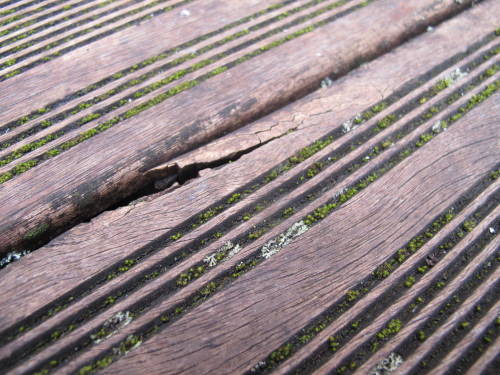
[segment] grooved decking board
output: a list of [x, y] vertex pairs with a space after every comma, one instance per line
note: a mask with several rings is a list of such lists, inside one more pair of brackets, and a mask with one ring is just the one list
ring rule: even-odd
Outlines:
[[[398, 269], [377, 288], [371, 291], [368, 296], [350, 310], [350, 314], [346, 314], [337, 320], [336, 324], [332, 325], [318, 336], [313, 343], [306, 346], [280, 367], [279, 371], [285, 373], [290, 371], [318, 350], [318, 346], [327, 341], [329, 337], [337, 334], [352, 321], [354, 316], [369, 308], [374, 301], [402, 278], [406, 270], [422, 263], [429, 252], [454, 231], [454, 226], [442, 231], [424, 246], [418, 254], [411, 258], [405, 266]], [[359, 373], [366, 373], [382, 359], [389, 356], [394, 350], [410, 333], [415, 335], [415, 327], [430, 316], [432, 312], [439, 308], [441, 302], [455, 293], [459, 285], [463, 284], [465, 278], [457, 278], [424, 309], [418, 312], [411, 322], [404, 327], [400, 334], [392, 339], [391, 344], [383, 348], [358, 369]], [[477, 227], [473, 233], [453, 249], [450, 253], [428, 272], [412, 290], [399, 298], [395, 304], [390, 307], [393, 314], [399, 310], [406, 304], [414, 299], [433, 283], [435, 276], [441, 273], [466, 249], [478, 239], [482, 231], [488, 228], [491, 223], [486, 220]], [[350, 345], [343, 348], [334, 358], [334, 365], [339, 363], [339, 357], [344, 358], [366, 341], [366, 337], [369, 337], [369, 330], [373, 335], [372, 323], [366, 330], [360, 331]], [[489, 243], [487, 251], [482, 252], [472, 263], [461, 271], [464, 276], [472, 274], [498, 245], [498, 238], [495, 243]], [[497, 187], [493, 186], [489, 192], [485, 191], [482, 195], [477, 197], [473, 204], [456, 218], [459, 222], [464, 221], [482, 203], [490, 197], [492, 192]], [[378, 326], [385, 325], [388, 316], [381, 315], [378, 320]]]
[[[23, 286], [17, 284], [19, 274], [16, 266], [5, 270], [3, 278], [9, 292], [4, 298], [11, 302], [22, 296], [31, 301], [20, 306], [7, 304], [8, 313], [1, 318], [4, 329], [22, 317], [29, 316], [41, 306], [38, 300], [47, 302], [47, 298], [54, 298], [54, 293], [61, 295], [75, 289], [75, 280], [81, 283], [127, 257], [165, 232], [173, 230], [187, 218], [200, 212], [199, 201], [208, 209], [225, 196], [234, 192], [275, 165], [276, 161], [284, 160], [331, 130], [334, 123], [337, 127], [345, 120], [375, 103], [381, 89], [388, 95], [402, 84], [428, 71], [431, 67], [422, 63], [423, 59], [415, 60], [413, 50], [427, 44], [434, 47], [427, 52], [444, 59], [449, 58], [462, 49], [455, 41], [450, 43], [443, 37], [449, 34], [461, 21], [456, 19], [434, 34], [430, 33], [413, 44], [401, 47], [395, 55], [386, 56], [340, 81], [330, 88], [320, 91], [288, 108], [243, 129], [240, 133], [251, 132], [277, 124], [284, 123], [283, 127], [276, 135], [282, 134], [292, 128], [299, 128], [296, 132], [275, 141], [222, 170], [207, 172], [198, 183], [186, 185], [176, 191], [146, 205], [139, 205], [134, 208], [128, 207], [107, 214], [66, 234], [43, 249], [39, 250], [24, 260], [21, 272], [35, 282], [36, 289], [24, 290]], [[265, 187], [258, 197], [252, 197], [250, 203], [241, 202], [250, 207], [272, 189]], [[355, 137], [356, 133], [348, 133], [340, 142], [337, 147]], [[483, 36], [478, 32], [470, 42], [471, 44]], [[404, 66], [399, 75], [395, 74], [398, 66]], [[54, 259], [53, 267], [47, 263], [47, 259]], [[455, 66], [451, 66], [446, 72], [456, 70]], [[360, 87], [364, 88], [363, 95], [358, 92]], [[308, 169], [309, 161], [301, 168]], [[58, 260], [62, 256], [66, 260], [62, 263]], [[61, 272], [69, 276], [61, 278]], [[294, 120], [294, 112], [299, 114]], [[232, 135], [226, 136], [232, 141]], [[67, 272], [69, 266], [72, 273]]]
[[[404, 373], [425, 373], [422, 357], [433, 371], [491, 371], [498, 356], [499, 238], [500, 99], [497, 73], [500, 69], [500, 2], [486, 0], [468, 10], [469, 2], [427, 0], [413, 3], [393, 0], [300, 1], [223, 3], [215, 1], [163, 2], [67, 42], [71, 45], [152, 12], [153, 18], [90, 42], [39, 67], [25, 65], [54, 52], [49, 50], [0, 68], [0, 86], [35, 95], [6, 96], [13, 113], [0, 113], [8, 122], [0, 124], [0, 161], [12, 156], [15, 150], [58, 133], [58, 137], [0, 167], [0, 179], [10, 170], [65, 144], [79, 135], [171, 89], [180, 93], [133, 116], [1, 184], [2, 223], [0, 255], [29, 243], [34, 251], [0, 271], [2, 314], [0, 318], [0, 372], [9, 374], [138, 373], [301, 373], [367, 373], [381, 360], [393, 354], [402, 355]], [[156, 180], [162, 185], [177, 179], [172, 186], [65, 230]], [[125, 5], [135, 10], [148, 3], [115, 1], [87, 15]], [[376, 338], [392, 318], [402, 326], [384, 339]], [[117, 60], [98, 68], [93, 77], [88, 66], [100, 56]], [[55, 234], [66, 231], [38, 249], [37, 232]], [[26, 41], [83, 19], [84, 15], [27, 37]], [[127, 11], [123, 9], [77, 26], [80, 30]], [[307, 32], [275, 48], [271, 43], [303, 30]], [[185, 90], [184, 85], [211, 71], [214, 76]], [[38, 102], [51, 77], [59, 86]], [[8, 38], [36, 28], [37, 22], [4, 37]], [[148, 35], [160, 41], [149, 49], [143, 43]], [[213, 70], [240, 58], [239, 63], [223, 71]], [[276, 254], [265, 249], [278, 243], [284, 247]], [[26, 69], [10, 79], [1, 74]], [[19, 52], [36, 51], [46, 41]], [[84, 67], [82, 76], [74, 67], [76, 61]], [[3, 28], [23, 24], [24, 18]], [[245, 56], [252, 51], [260, 51], [247, 60]], [[98, 118], [79, 122], [98, 113]]]
[[[156, 373], [229, 373], [240, 372], [251, 367], [256, 358], [262, 357], [321, 311], [324, 305], [341, 295], [407, 241], [483, 174], [498, 160], [498, 94], [489, 104], [475, 110], [454, 125], [453, 131], [445, 132], [404, 162], [399, 167], [376, 182], [365, 192], [358, 195], [344, 207], [307, 232], [267, 262], [241, 278], [230, 287], [185, 316], [115, 364], [103, 373], [120, 373], [124, 371], [137, 371], [147, 364], [149, 371]], [[384, 186], [392, 186], [390, 195], [385, 191]]]
[[[5, 249], [18, 248], [31, 237], [30, 232], [48, 228], [55, 233], [71, 224], [93, 215], [97, 209], [101, 210], [148, 183], [142, 171], [179, 155], [206, 141], [238, 127], [262, 113], [273, 109], [317, 85], [321, 78], [333, 71], [343, 73], [361, 61], [378, 55], [400, 43], [412, 34], [425, 28], [429, 23], [436, 22], [460, 8], [455, 2], [448, 1], [437, 4], [429, 0], [413, 3], [383, 0], [372, 3], [285, 44], [264, 53], [182, 93], [126, 120], [114, 127], [36, 166], [0, 185], [2, 215], [9, 218], [1, 227], [0, 237]], [[52, 142], [18, 160], [28, 162], [37, 154], [50, 150]], [[84, 129], [92, 128], [116, 114], [112, 112], [86, 124]], [[295, 63], [283, 69], [280, 64], [283, 55]], [[74, 132], [62, 136], [56, 143], [75, 137]], [[18, 162], [14, 162], [2, 168], [5, 173]], [[247, 49], [249, 53], [253, 47], [265, 46], [264, 40]], [[218, 99], [207, 108], [203, 105], [214, 98]], [[325, 18], [340, 8], [321, 16]], [[212, 68], [205, 66], [205, 72]], [[146, 97], [138, 100], [144, 102]]]

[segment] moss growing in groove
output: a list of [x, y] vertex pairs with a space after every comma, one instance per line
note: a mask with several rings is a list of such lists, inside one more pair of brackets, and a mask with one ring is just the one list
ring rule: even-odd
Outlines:
[[285, 209], [283, 212], [283, 217], [286, 218], [290, 217], [291, 216], [295, 213], [293, 207], [292, 207]]
[[26, 241], [31, 241], [36, 240], [50, 229], [50, 224], [46, 222], [41, 224], [40, 224], [28, 231], [22, 238]]
[[500, 168], [499, 170], [491, 172], [489, 176], [490, 181], [491, 180], [495, 180], [499, 178], [498, 177], [500, 176]]
[[6, 78], [10, 78], [15, 76], [16, 75], [20, 73], [20, 70], [17, 70], [13, 71], [9, 73], [6, 74]]
[[415, 281], [415, 278], [412, 276], [410, 276], [405, 282], [405, 284], [404, 282], [405, 287], [409, 288], [412, 287]]
[[395, 122], [396, 118], [395, 116], [391, 114], [378, 121], [377, 125], [378, 125], [379, 128], [384, 129], [389, 126], [393, 124]]
[[355, 300], [360, 294], [360, 292], [356, 290], [352, 290], [348, 291], [345, 297], [345, 299], [347, 302], [351, 302]]
[[292, 345], [289, 343], [287, 343], [271, 354], [269, 358], [269, 363], [266, 365], [270, 368], [273, 368], [276, 364], [278, 361], [282, 361], [287, 358], [292, 354]]
[[206, 270], [205, 266], [196, 266], [198, 267], [193, 267], [181, 274], [179, 276], [177, 280], [177, 285], [182, 287], [187, 285], [190, 281], [198, 278], [203, 274], [207, 271]]
[[390, 321], [384, 329], [377, 334], [378, 339], [383, 340], [389, 337], [390, 336], [395, 334], [400, 331], [402, 324], [400, 320], [391, 319]]
[[229, 204], [231, 204], [237, 202], [241, 197], [241, 193], [237, 193], [233, 194], [227, 202]]
[[463, 226], [462, 224], [463, 229], [469, 232], [471, 232], [475, 226], [475, 224], [474, 220], [469, 220], [465, 222], [464, 222]]
[[181, 238], [182, 236], [182, 232], [181, 234], [180, 232], [176, 234], [171, 236], [171, 238], [174, 242], [175, 241]]

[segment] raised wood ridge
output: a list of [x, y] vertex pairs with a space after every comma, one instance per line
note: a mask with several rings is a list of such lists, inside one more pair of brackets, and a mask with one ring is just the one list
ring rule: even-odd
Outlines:
[[443, 373], [494, 374], [499, 365], [500, 303], [500, 178], [500, 2], [494, 1], [423, 0], [418, 2], [390, 0], [184, 1], [23, 1], [0, 4], [0, 199], [0, 281], [0, 372], [10, 374], [152, 373], [157, 374], [410, 374]]

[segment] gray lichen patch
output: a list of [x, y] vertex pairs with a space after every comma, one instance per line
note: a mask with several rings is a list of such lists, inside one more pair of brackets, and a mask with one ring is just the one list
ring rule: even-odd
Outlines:
[[302, 221], [300, 221], [295, 223], [283, 233], [276, 237], [270, 240], [263, 245], [261, 252], [263, 258], [268, 259], [273, 255], [279, 252], [283, 248], [293, 241], [293, 239], [301, 235], [306, 232], [310, 228]]
[[462, 72], [459, 67], [457, 69], [448, 75], [445, 79], [449, 84], [449, 85], [453, 85], [467, 75], [467, 72]]
[[344, 133], [347, 133], [351, 131], [355, 130], [362, 121], [362, 118], [360, 114], [359, 114], [355, 117], [347, 121], [342, 124], [342, 128]]
[[230, 241], [228, 241], [223, 245], [214, 253], [207, 256], [203, 259], [206, 264], [210, 267], [216, 266], [219, 262], [224, 261], [230, 259], [236, 255], [242, 248], [239, 244], [234, 244]]
[[384, 358], [380, 361], [378, 363], [369, 373], [369, 375], [387, 375], [391, 374], [396, 371], [399, 366], [404, 362], [401, 356], [393, 352], [388, 357]]
[[133, 335], [129, 335], [126, 340], [122, 343], [120, 347], [116, 348], [113, 348], [113, 353], [115, 356], [124, 355], [128, 354], [130, 351], [134, 350], [139, 347], [142, 343], [142, 339], [141, 341], [137, 336]]
[[105, 322], [101, 330], [95, 334], [91, 335], [91, 339], [93, 340], [94, 344], [97, 344], [103, 340], [108, 338], [122, 328], [126, 326], [132, 322], [133, 318], [127, 310], [126, 312], [119, 312]]
[[321, 87], [324, 88], [329, 86], [333, 84], [333, 80], [331, 78], [328, 77], [324, 78], [321, 82]]
[[233, 245], [230, 240], [228, 243], [231, 243], [232, 247], [228, 248], [228, 251], [225, 259], [223, 260], [228, 260], [235, 256], [237, 254], [238, 254], [242, 247], [238, 244]]

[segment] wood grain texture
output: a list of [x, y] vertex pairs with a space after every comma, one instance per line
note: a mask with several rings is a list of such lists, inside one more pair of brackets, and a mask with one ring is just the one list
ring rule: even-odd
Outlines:
[[[319, 334], [315, 339], [277, 369], [277, 373], [286, 374], [292, 372], [301, 362], [312, 355], [322, 343], [328, 341], [329, 337], [337, 334], [359, 314], [366, 310], [378, 297], [399, 282], [407, 270], [421, 263], [430, 251], [454, 231], [455, 227], [446, 228], [431, 240], [406, 262], [404, 267], [400, 267], [394, 272], [377, 287], [372, 290], [365, 298], [350, 309], [348, 314], [344, 314], [332, 325]], [[402, 329], [400, 333], [357, 370], [358, 374], [367, 373], [382, 359], [389, 356], [408, 335], [414, 334], [415, 326], [419, 325], [425, 316], [429, 316], [439, 307], [439, 303], [452, 295], [463, 282], [463, 278], [455, 278], [452, 284], [410, 322]], [[412, 288], [408, 293], [401, 297], [396, 306], [390, 306], [391, 310], [396, 312], [407, 302], [413, 300], [424, 290], [428, 287], [434, 276], [438, 274], [457, 258], [461, 252], [477, 240], [482, 231], [487, 228], [490, 223], [486, 220], [461, 242], [443, 259]], [[365, 342], [376, 330], [371, 324], [367, 329], [361, 332], [353, 338], [351, 343], [335, 354], [335, 358], [323, 368], [326, 372], [338, 364], [347, 356]], [[490, 244], [487, 250], [481, 253], [474, 263], [464, 269], [462, 274], [473, 274], [480, 266], [481, 262], [485, 260], [498, 245], [498, 238], [496, 243]], [[466, 220], [483, 201], [489, 198], [489, 194], [484, 194], [476, 199], [466, 210], [456, 217], [457, 224]], [[390, 315], [388, 310], [380, 319], [379, 326], [385, 324]], [[497, 185], [489, 191], [490, 195], [499, 186]]]
[[468, 375], [481, 374], [485, 373], [486, 369], [490, 364], [494, 363], [495, 358], [498, 358], [499, 352], [498, 348], [500, 347], [500, 338], [497, 338], [494, 343], [490, 348], [488, 348], [486, 352], [470, 367], [466, 373]]
[[[96, 214], [96, 207], [102, 209], [147, 183], [141, 171], [170, 159], [226, 131], [233, 130], [262, 112], [284, 103], [318, 82], [325, 74], [333, 69], [345, 72], [361, 59], [373, 57], [398, 44], [413, 33], [422, 28], [422, 17], [427, 22], [437, 21], [454, 10], [454, 4], [435, 4], [430, 0], [408, 5], [393, 7], [393, 1], [384, 1], [371, 4], [378, 12], [365, 8], [268, 52], [265, 56], [265, 63], [259, 59], [252, 59], [211, 80], [209, 84], [201, 84], [155, 107], [155, 111], [146, 111], [123, 122], [118, 127], [107, 130], [105, 136], [97, 136], [5, 183], [0, 188], [2, 195], [2, 214], [10, 220], [2, 226], [0, 237], [5, 248], [19, 246], [26, 231], [48, 222], [55, 231], [75, 221]], [[283, 53], [296, 63], [284, 72], [278, 64]], [[220, 99], [207, 110], [202, 105], [214, 97]], [[279, 98], [270, 94], [272, 89], [284, 93]], [[72, 196], [76, 191], [85, 198], [75, 200]], [[117, 145], [127, 151], [126, 155], [118, 153]], [[381, 20], [390, 20], [390, 27], [381, 27], [387, 23]], [[44, 193], [49, 185], [52, 194]], [[384, 29], [381, 35], [376, 29]], [[347, 30], [357, 30], [354, 34]]]
[[[412, 370], [418, 366], [425, 352], [431, 349], [434, 344], [447, 333], [456, 327], [457, 323], [461, 321], [465, 315], [475, 307], [479, 298], [486, 292], [486, 287], [498, 279], [500, 272], [496, 271], [490, 280], [465, 302], [460, 310], [459, 310], [438, 329], [419, 349], [419, 351], [405, 361], [398, 370], [402, 374], [408, 374]], [[441, 373], [456, 362], [460, 356], [460, 353], [464, 351], [470, 343], [473, 340], [483, 333], [482, 331], [485, 327], [497, 318], [500, 311], [500, 303], [497, 302], [488, 312], [485, 317], [476, 325], [475, 329], [460, 342], [438, 366], [433, 369], [436, 373]]]
[[[10, 312], [2, 317], [3, 327], [7, 327], [17, 320], [34, 312], [40, 306], [40, 302], [65, 293], [75, 286], [75, 282], [81, 283], [120, 259], [124, 259], [135, 250], [155, 239], [161, 233], [174, 227], [187, 217], [199, 211], [200, 201], [207, 209], [223, 196], [237, 190], [269, 168], [278, 160], [285, 160], [297, 151], [328, 132], [332, 124], [339, 124], [372, 104], [377, 98], [378, 90], [383, 90], [387, 95], [411, 77], [410, 72], [417, 76], [427, 70], [426, 65], [412, 57], [416, 45], [428, 43], [434, 47], [429, 53], [444, 59], [462, 48], [455, 43], [449, 43], [437, 29], [434, 34], [426, 34], [418, 43], [400, 48], [396, 54], [392, 54], [376, 61], [341, 80], [329, 89], [322, 90], [236, 133], [255, 132], [262, 128], [271, 127], [275, 124], [283, 124], [283, 131], [296, 127], [304, 128], [271, 143], [220, 170], [209, 171], [196, 183], [187, 185], [150, 203], [125, 208], [105, 214], [88, 224], [83, 224], [41, 249], [3, 271], [3, 279], [8, 291], [3, 298]], [[34, 303], [19, 305], [15, 302], [20, 296]], [[24, 289], [25, 283], [33, 283], [37, 288]], [[355, 133], [345, 135], [347, 142]], [[47, 259], [52, 259], [49, 273], [48, 266]], [[24, 283], [18, 283], [20, 272]], [[444, 29], [444, 35], [449, 35], [449, 29]], [[335, 106], [336, 112], [328, 111]], [[263, 197], [270, 188], [262, 192]], [[403, 65], [405, 69], [395, 70]], [[229, 134], [229, 140], [235, 139]], [[184, 208], [179, 211], [177, 205]], [[360, 87], [364, 94], [360, 95]], [[452, 21], [455, 25], [461, 23]], [[386, 69], [388, 63], [391, 68]]]
[[[13, 78], [0, 83], [0, 89], [9, 100], [2, 104], [0, 123], [23, 115], [27, 112], [41, 108], [55, 100], [128, 67], [166, 50], [224, 26], [228, 23], [265, 7], [257, 2], [242, 2], [232, 1], [227, 4], [214, 1], [196, 4], [190, 17], [182, 17], [179, 11], [168, 12], [145, 22], [135, 28], [133, 33], [126, 29], [67, 54], [60, 58], [37, 67]], [[100, 70], [95, 69], [94, 61], [99, 61]], [[270, 0], [265, 5], [271, 5], [279, 2]], [[44, 88], [49, 86], [53, 89], [46, 92]], [[78, 61], [78, 69], [75, 69], [74, 61]], [[224, 18], [216, 16], [224, 13]]]
[[[427, 223], [447, 205], [453, 197], [487, 171], [489, 166], [499, 158], [495, 151], [498, 140], [498, 103], [493, 99], [454, 124], [455, 128], [430, 142], [426, 150], [422, 149], [372, 185], [370, 189], [359, 194], [344, 206], [272, 258], [243, 277], [230, 287], [188, 314], [183, 318], [104, 371], [104, 373], [122, 373], [128, 371], [136, 371], [146, 365], [152, 373], [181, 373], [185, 372], [230, 373], [245, 371], [253, 364], [252, 360], [263, 356], [321, 311], [325, 303], [346, 292], [356, 281], [371, 271]], [[386, 185], [392, 187], [390, 196], [385, 189]]]
[[[473, 262], [465, 267], [460, 276], [454, 279], [427, 305], [418, 312], [415, 317], [406, 324], [397, 335], [389, 340], [384, 347], [355, 372], [359, 374], [367, 373], [382, 359], [388, 357], [409, 335], [416, 335], [416, 331], [420, 325], [428, 320], [438, 309], [442, 308], [442, 303], [456, 293], [459, 288], [465, 284], [465, 279], [473, 275], [483, 266], [482, 262], [490, 256], [498, 247], [500, 243], [497, 237]], [[327, 374], [339, 366], [346, 357], [355, 351], [373, 335], [381, 331], [394, 314], [422, 293], [430, 284], [435, 276], [439, 274], [449, 263], [453, 262], [462, 250], [476, 238], [467, 239], [467, 243], [454, 250], [450, 257], [440, 261], [437, 267], [432, 269], [432, 272], [426, 274], [423, 279], [394, 305], [390, 306], [383, 315], [355, 337], [325, 365], [314, 374]], [[491, 289], [496, 279], [497, 273], [478, 289], [465, 306], [470, 307], [469, 305], [480, 298], [487, 290]], [[437, 336], [432, 335], [427, 341], [436, 342], [440, 337], [438, 332]], [[456, 318], [450, 320], [450, 325], [457, 324]], [[485, 228], [486, 222], [477, 232], [476, 237], [480, 234], [480, 230]], [[413, 362], [413, 366], [418, 365], [419, 361]], [[403, 372], [403, 366], [397, 370]], [[444, 365], [449, 365], [449, 362], [444, 361]], [[416, 358], [422, 358], [419, 354]]]
[[[432, 371], [435, 373], [445, 372], [448, 368], [456, 363], [462, 356], [465, 351], [472, 345], [475, 340], [479, 339], [486, 334], [486, 330], [489, 325], [497, 320], [500, 315], [500, 300], [491, 308], [483, 319], [479, 323], [475, 325], [473, 330], [453, 348], [450, 352]], [[462, 320], [466, 313], [467, 312], [462, 310], [453, 316], [449, 323], [456, 325]], [[469, 312], [474, 307], [475, 303], [479, 296], [468, 302]], [[491, 276], [498, 278], [500, 273]]]
[[[177, 87], [182, 84], [212, 71], [215, 66], [221, 66], [242, 57], [251, 50], [257, 50], [283, 37], [279, 34], [264, 38], [260, 42], [255, 40], [280, 27], [284, 27], [290, 19], [279, 20], [267, 26], [263, 26], [256, 31], [245, 35], [231, 42], [225, 43], [215, 48], [215, 46], [234, 34], [229, 35], [219, 35], [208, 40], [212, 42], [210, 53], [201, 53], [200, 46], [186, 48], [184, 52], [193, 51], [189, 53], [191, 59], [179, 65], [175, 62], [178, 58], [176, 53], [168, 59], [164, 59], [147, 68], [147, 72], [142, 69], [131, 75], [127, 75], [122, 79], [104, 86], [97, 92], [92, 92], [86, 97], [76, 99], [57, 109], [55, 114], [51, 112], [44, 117], [51, 118], [59, 113], [64, 115], [64, 111], [72, 110], [95, 100], [99, 99], [102, 93], [111, 97], [106, 100], [101, 100], [91, 107], [79, 112], [76, 116], [69, 116], [45, 129], [14, 143], [9, 147], [0, 152], [0, 158], [8, 155], [18, 148], [63, 131], [64, 133], [44, 147], [39, 148], [17, 159], [12, 163], [3, 168], [0, 168], [0, 172], [11, 168], [15, 164], [31, 160], [56, 146], [73, 139], [76, 135], [93, 128], [107, 120], [115, 117], [117, 113], [124, 113], [145, 103], [157, 97], [160, 92], [166, 92]], [[116, 106], [120, 109], [105, 114], [95, 121], [91, 121], [75, 128], [74, 124], [92, 114], [101, 113], [111, 106]], [[28, 122], [27, 127], [21, 126], [3, 136], [8, 143], [14, 135], [26, 134], [31, 129]], [[146, 95], [142, 95], [144, 91], [159, 83], [170, 80], [177, 74], [181, 74], [181, 78], [174, 80], [169, 84], [160, 87]], [[142, 83], [132, 85], [127, 90], [120, 89], [121, 85], [128, 83], [132, 80], [138, 80]], [[304, 27], [303, 24], [287, 27], [287, 33], [292, 33]], [[207, 58], [223, 55], [222, 59], [216, 57], [215, 62], [207, 65]], [[299, 18], [315, 10], [313, 6], [299, 14]], [[196, 68], [190, 75], [185, 72], [201, 64], [202, 68]], [[157, 74], [145, 80], [143, 77], [155, 71]], [[111, 90], [117, 90], [119, 94], [110, 96]], [[167, 61], [176, 68], [166, 68]], [[32, 122], [32, 127], [39, 126], [38, 122]], [[332, 11], [337, 12], [344, 10], [340, 7]], [[240, 45], [250, 44], [245, 48], [241, 49]], [[136, 99], [137, 92], [143, 96]], [[331, 16], [331, 11], [322, 17]], [[127, 104], [116, 105], [123, 102]], [[293, 5], [301, 5], [299, 2]], [[233, 34], [235, 30], [230, 30]], [[72, 129], [68, 130], [69, 125]]]
[[[379, 0], [232, 68], [137, 115], [0, 185], [0, 213], [5, 219], [0, 226], [0, 254], [23, 247], [31, 230], [47, 224], [54, 234], [97, 213], [157, 179], [179, 177], [172, 187], [102, 214], [63, 233], [48, 244], [1, 270], [0, 372], [11, 374], [43, 373], [60, 374], [86, 373], [89, 363], [112, 375], [139, 372], [229, 374], [246, 372], [290, 340], [298, 341], [312, 323], [366, 279], [370, 286], [360, 299], [308, 341], [270, 373], [292, 374], [305, 362], [311, 365], [305, 372], [330, 373], [356, 352], [430, 286], [488, 233], [491, 241], [481, 245], [476, 257], [418, 310], [374, 355], [361, 359], [356, 374], [364, 373], [408, 340], [453, 295], [479, 272], [500, 244], [492, 229], [498, 227], [498, 180], [486, 178], [500, 159], [500, 93], [496, 93], [444, 129], [435, 130], [436, 120], [448, 119], [497, 81], [499, 38], [495, 38], [500, 2], [489, 0], [455, 16], [470, 3], [441, 0], [414, 2]], [[91, 43], [53, 61], [56, 85], [45, 103], [54, 102], [137, 62], [135, 51], [120, 49], [145, 43], [148, 32], [162, 44], [148, 49], [142, 44], [136, 55], [143, 59], [278, 2], [212, 2], [192, 3]], [[327, 0], [295, 15], [293, 8], [309, 2], [298, 0], [198, 43], [191, 52], [264, 20], [273, 21], [257, 31], [211, 50], [209, 54], [224, 53], [242, 42], [250, 45], [161, 88], [167, 90], [321, 20], [362, 3], [355, 0], [263, 40], [252, 38], [289, 22], [290, 18], [272, 19], [289, 11], [297, 18], [336, 2]], [[262, 247], [354, 184], [358, 193], [277, 253], [241, 275], [232, 273], [250, 256], [263, 260]], [[456, 309], [455, 314], [406, 356], [402, 371], [410, 372], [486, 293], [497, 293], [498, 268]], [[384, 280], [372, 282], [372, 273], [452, 206], [457, 215]], [[163, 73], [1, 150], [0, 158], [94, 111], [206, 58], [202, 54]], [[144, 73], [139, 69], [82, 96], [59, 102], [53, 111], [0, 136], [0, 143], [22, 134], [43, 120], [91, 100]], [[465, 237], [454, 244], [407, 290], [399, 284], [449, 238], [479, 210], [484, 213]], [[155, 91], [80, 127], [0, 168], [4, 172], [98, 124], [157, 95]], [[498, 302], [466, 337], [442, 356], [435, 372], [446, 371], [498, 315]], [[325, 356], [319, 370], [311, 359], [339, 332], [361, 316], [372, 322], [344, 340], [335, 355]], [[41, 65], [0, 83], [0, 89], [33, 79], [39, 96], [48, 82]], [[36, 99], [28, 95], [5, 99], [13, 112], [4, 116], [9, 121], [40, 106]], [[230, 241], [242, 246], [242, 250], [210, 267], [206, 259]], [[103, 340], [95, 340], [113, 317], [127, 311], [134, 317]], [[290, 161], [314, 142], [335, 136], [296, 166]], [[110, 58], [115, 52], [118, 61], [91, 74], [87, 66], [104, 54]], [[179, 284], [180, 275], [203, 264], [205, 270], [185, 285]], [[499, 355], [492, 344], [481, 358], [488, 362], [471, 369], [486, 369]], [[141, 338], [142, 345], [124, 356], [123, 343], [132, 336]], [[208, 221], [198, 223], [199, 215], [220, 205], [224, 208]], [[385, 311], [369, 312], [371, 302], [392, 300]], [[357, 184], [375, 171], [380, 175], [366, 187]], [[368, 110], [373, 113], [355, 129], [349, 127]], [[222, 285], [207, 296], [203, 291], [213, 280]], [[327, 87], [318, 88], [325, 76], [335, 79]], [[157, 70], [173, 56], [146, 67]], [[132, 259], [136, 262], [129, 270], [117, 270]], [[179, 186], [192, 171], [200, 175]], [[443, 82], [446, 87], [421, 99]], [[75, 62], [82, 62], [82, 75], [74, 70]], [[388, 128], [379, 123], [394, 115]], [[392, 288], [403, 293], [386, 297]], [[457, 201], [467, 191], [467, 203]], [[430, 133], [432, 139], [417, 144]], [[160, 330], [146, 329], [154, 323]]]

